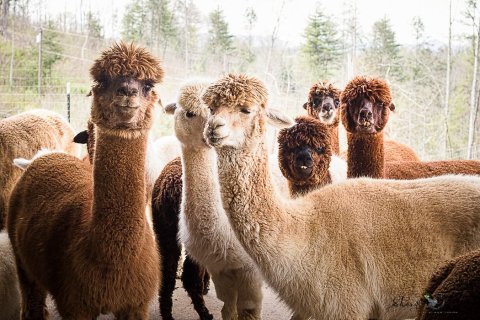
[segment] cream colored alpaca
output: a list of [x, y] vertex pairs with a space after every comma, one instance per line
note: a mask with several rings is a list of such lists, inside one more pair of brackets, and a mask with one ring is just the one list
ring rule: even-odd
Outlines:
[[227, 75], [208, 88], [203, 98], [212, 111], [205, 132], [205, 138], [217, 151], [218, 173], [223, 205], [238, 239], [256, 263], [267, 281], [300, 316], [321, 319], [402, 319], [415, 316], [415, 305], [432, 272], [447, 259], [480, 247], [480, 178], [468, 176], [448, 176], [410, 181], [355, 179], [329, 186], [292, 200], [279, 197], [272, 186], [264, 138], [266, 119], [285, 127], [292, 121], [279, 112], [267, 109], [267, 90], [259, 80], [243, 75]]
[[[261, 319], [262, 289], [262, 278], [253, 261], [244, 250], [236, 238], [225, 214], [221, 202], [218, 182], [211, 177], [216, 176], [216, 158], [215, 151], [207, 145], [203, 137], [203, 132], [209, 113], [207, 106], [201, 100], [201, 96], [208, 83], [197, 81], [192, 81], [181, 88], [174, 116], [175, 134], [181, 143], [182, 163], [182, 181], [183, 185], [179, 228], [180, 238], [190, 256], [207, 268], [213, 280], [218, 298], [224, 302], [222, 310], [222, 319], [237, 319]], [[173, 111], [174, 107], [170, 106], [169, 111]]]

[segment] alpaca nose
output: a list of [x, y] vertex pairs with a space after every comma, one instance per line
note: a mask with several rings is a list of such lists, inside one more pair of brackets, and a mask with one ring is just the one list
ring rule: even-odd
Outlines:
[[306, 151], [301, 151], [297, 156], [295, 160], [295, 163], [297, 167], [304, 167], [311, 168], [313, 165], [313, 160], [310, 153]]
[[329, 102], [324, 104], [323, 105], [322, 107], [324, 111], [328, 112], [332, 110], [333, 109], [333, 105]]
[[361, 119], [368, 119], [372, 118], [372, 114], [371, 110], [365, 108], [360, 110], [360, 114], [359, 115]]
[[209, 122], [209, 128], [212, 133], [216, 130], [226, 125], [225, 120], [219, 117], [214, 117], [210, 119], [212, 120], [210, 121]]

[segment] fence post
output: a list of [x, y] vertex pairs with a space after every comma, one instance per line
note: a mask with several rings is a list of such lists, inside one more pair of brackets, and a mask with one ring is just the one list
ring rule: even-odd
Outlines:
[[40, 30], [36, 37], [36, 42], [38, 45], [38, 94], [41, 95], [41, 91], [42, 73], [42, 32], [43, 32], [41, 27]]
[[70, 90], [70, 82], [67, 82], [66, 86], [67, 96], [67, 117], [69, 124], [71, 121], [71, 117], [70, 113], [71, 107]]

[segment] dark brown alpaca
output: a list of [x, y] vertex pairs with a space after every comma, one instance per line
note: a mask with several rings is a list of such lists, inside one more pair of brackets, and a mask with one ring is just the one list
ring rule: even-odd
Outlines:
[[435, 272], [431, 278], [422, 298], [422, 303], [419, 307], [417, 320], [475, 320], [479, 319], [480, 311], [480, 251], [477, 250], [458, 257], [449, 261]]
[[[179, 221], [180, 207], [182, 195], [182, 164], [180, 158], [176, 158], [166, 165], [154, 185], [152, 196], [152, 213], [154, 229], [156, 234], [159, 248], [162, 259], [162, 269], [163, 275], [160, 288], [159, 297], [160, 311], [163, 320], [172, 320], [172, 297], [175, 286], [175, 278], [181, 251], [181, 247], [178, 241]], [[201, 320], [213, 319], [205, 305], [203, 295], [207, 293], [210, 279], [208, 272], [189, 257], [188, 252], [183, 266], [182, 279], [183, 286], [191, 298], [195, 309]]]
[[307, 110], [308, 115], [319, 120], [328, 127], [331, 143], [330, 143], [333, 154], [340, 154], [339, 147], [339, 110], [341, 90], [337, 88], [327, 81], [320, 81], [311, 86], [308, 96], [308, 100], [302, 107]]
[[294, 197], [305, 194], [324, 185], [332, 183], [332, 178], [330, 170], [332, 151], [330, 144], [330, 140], [329, 129], [317, 119], [311, 117], [303, 116], [295, 119], [296, 125], [281, 130], [278, 135], [279, 151], [278, 156], [279, 162], [279, 166], [283, 174], [288, 181], [290, 195]]
[[90, 71], [94, 81], [91, 118], [96, 127], [95, 154], [92, 173], [91, 166], [74, 157], [64, 154], [55, 153], [40, 157], [31, 163], [14, 189], [10, 203], [8, 230], [16, 258], [23, 300], [22, 311], [23, 319], [47, 319], [45, 300], [47, 291], [54, 297], [59, 314], [66, 319], [92, 319], [103, 313], [113, 312], [118, 319], [148, 319], [149, 302], [155, 297], [160, 280], [159, 257], [154, 237], [145, 215], [145, 166], [146, 146], [149, 130], [152, 125], [153, 108], [158, 97], [152, 86], [162, 80], [163, 72], [160, 62], [144, 49], [119, 43], [104, 51], [99, 59], [95, 61]]
[[384, 135], [383, 130], [388, 121], [389, 115], [395, 108], [392, 99], [390, 88], [384, 80], [377, 78], [358, 76], [349, 82], [341, 95], [341, 116], [342, 122], [347, 131], [348, 153], [347, 151], [348, 177], [352, 178], [365, 176], [375, 178], [383, 178], [385, 173], [384, 168], [385, 159], [384, 152]]

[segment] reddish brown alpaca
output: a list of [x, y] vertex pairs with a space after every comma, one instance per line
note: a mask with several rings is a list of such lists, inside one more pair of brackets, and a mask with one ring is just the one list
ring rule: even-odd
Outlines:
[[319, 120], [327, 126], [331, 141], [332, 154], [340, 154], [339, 143], [339, 106], [341, 90], [337, 88], [327, 81], [320, 81], [311, 86], [308, 96], [308, 100], [302, 107], [307, 110], [308, 115]]
[[282, 129], [279, 133], [278, 137], [279, 149], [279, 165], [283, 175], [287, 178], [291, 197], [295, 197], [330, 183], [332, 182], [329, 171], [329, 167], [332, 154], [331, 146], [326, 142], [330, 141], [329, 129], [318, 120], [307, 117], [299, 117], [295, 119], [297, 124], [293, 127]]
[[341, 95], [341, 116], [342, 122], [347, 132], [347, 137], [348, 147], [347, 158], [348, 170], [347, 175], [349, 178], [362, 177], [383, 178], [385, 173], [384, 166], [385, 162], [384, 147], [384, 135], [383, 130], [388, 121], [390, 111], [395, 109], [392, 99], [390, 89], [386, 82], [381, 79], [361, 76], [357, 76], [349, 82]]
[[43, 156], [31, 163], [14, 189], [10, 203], [8, 230], [16, 258], [23, 300], [22, 319], [44, 319], [48, 317], [45, 302], [47, 292], [52, 294], [61, 317], [67, 319], [92, 319], [103, 313], [113, 312], [118, 319], [147, 319], [149, 302], [154, 298], [160, 281], [159, 258], [154, 237], [145, 215], [145, 159], [148, 134], [152, 124], [153, 107], [158, 98], [152, 86], [163, 79], [163, 71], [158, 60], [144, 49], [120, 43], [103, 52], [89, 71], [94, 81], [91, 118], [97, 130], [93, 168], [93, 178], [90, 165], [72, 156], [55, 153]]

